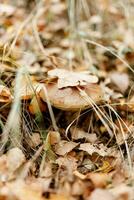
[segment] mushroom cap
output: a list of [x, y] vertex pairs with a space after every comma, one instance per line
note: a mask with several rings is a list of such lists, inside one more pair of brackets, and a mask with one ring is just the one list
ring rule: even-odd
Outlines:
[[[60, 89], [58, 87], [57, 81], [53, 83], [45, 83], [44, 85], [47, 91], [47, 94], [51, 105], [59, 109], [67, 111], [76, 111], [81, 109], [82, 110], [92, 107], [91, 103], [83, 97], [77, 87], [67, 87]], [[101, 102], [102, 98], [102, 91], [99, 85], [90, 83], [82, 87], [78, 87], [83, 91], [97, 104]], [[41, 97], [43, 101], [47, 102], [46, 100], [45, 93], [42, 88], [39, 95]]]

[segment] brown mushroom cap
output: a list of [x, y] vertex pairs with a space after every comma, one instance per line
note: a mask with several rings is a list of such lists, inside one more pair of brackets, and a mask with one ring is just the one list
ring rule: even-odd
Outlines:
[[[49, 98], [51, 105], [59, 109], [67, 111], [76, 111], [81, 109], [83, 110], [92, 107], [91, 103], [83, 97], [77, 87], [68, 87], [60, 89], [59, 90], [57, 82], [53, 83], [45, 83], [44, 85], [47, 91], [47, 94]], [[97, 105], [102, 99], [102, 91], [99, 85], [90, 83], [82, 87], [78, 87], [83, 91], [86, 92], [87, 96], [89, 96]], [[45, 93], [42, 88], [39, 95], [42, 99], [42, 100], [46, 102], [46, 98]]]

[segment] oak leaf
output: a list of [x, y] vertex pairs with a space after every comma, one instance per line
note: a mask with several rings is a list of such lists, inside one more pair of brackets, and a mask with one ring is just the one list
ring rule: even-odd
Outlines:
[[56, 77], [57, 79], [58, 77], [58, 86], [59, 90], [61, 88], [67, 87], [71, 86], [69, 87], [80, 86], [84, 86], [88, 84], [86, 83], [96, 83], [98, 82], [98, 78], [96, 76], [88, 74], [90, 73], [86, 71], [82, 72], [73, 72], [63, 69], [53, 69], [55, 70], [51, 70], [48, 72], [48, 76], [52, 78]]

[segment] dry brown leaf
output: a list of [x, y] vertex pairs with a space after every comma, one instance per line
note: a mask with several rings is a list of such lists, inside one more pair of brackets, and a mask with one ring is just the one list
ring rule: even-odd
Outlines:
[[55, 153], [59, 155], [63, 156], [71, 151], [77, 146], [78, 146], [78, 143], [72, 142], [70, 140], [70, 142], [63, 140], [61, 141], [57, 144], [55, 146]]
[[57, 84], [56, 82], [54, 83], [50, 83], [42, 84], [42, 88], [39, 95], [43, 100], [43, 101], [47, 102], [46, 97], [45, 90], [47, 90], [47, 94], [49, 98], [51, 105], [62, 110], [72, 111], [76, 111], [82, 109], [86, 109], [90, 107], [92, 107], [90, 100], [89, 101], [87, 100], [88, 96], [93, 100], [96, 104], [101, 102], [103, 94], [101, 88], [96, 84], [88, 84], [85, 86], [83, 86], [82, 91], [86, 93], [86, 100], [77, 88], [71, 87], [70, 87], [59, 89]]
[[13, 97], [11, 94], [9, 89], [5, 86], [4, 85], [0, 85], [0, 103], [7, 103], [12, 101]]
[[108, 155], [107, 149], [106, 146], [105, 148], [103, 144], [97, 145], [93, 144], [95, 145], [88, 143], [82, 143], [84, 144], [80, 144], [79, 150], [85, 151], [86, 152], [91, 155], [94, 153], [96, 153], [100, 155], [100, 156], [104, 156], [103, 157]]
[[51, 78], [56, 78], [54, 77], [58, 78], [58, 88], [60, 89], [66, 87], [83, 86], [87, 85], [89, 83], [96, 83], [98, 82], [98, 78], [96, 76], [88, 74], [90, 73], [88, 72], [73, 72], [63, 69], [53, 69], [55, 70], [51, 70], [48, 72], [48, 76]]
[[83, 131], [85, 130], [72, 126], [70, 129], [72, 139], [76, 140], [80, 139], [85, 138], [87, 142], [94, 143], [97, 139], [97, 137], [95, 133], [91, 133], [93, 134]]
[[113, 170], [113, 166], [107, 161], [103, 161], [103, 165], [96, 170], [96, 172], [98, 172], [107, 173]]
[[63, 166], [67, 169], [67, 170], [72, 172], [72, 171], [76, 170], [77, 166], [77, 159], [69, 155], [65, 156], [67, 157], [59, 157], [56, 161], [56, 162], [60, 167]]

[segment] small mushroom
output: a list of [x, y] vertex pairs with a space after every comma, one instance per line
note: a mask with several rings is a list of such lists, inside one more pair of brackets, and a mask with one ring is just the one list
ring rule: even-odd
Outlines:
[[[40, 91], [39, 95], [42, 99], [43, 101], [47, 102], [47, 99], [45, 91], [47, 91], [47, 95], [51, 105], [59, 109], [67, 111], [76, 111], [81, 109], [82, 110], [92, 107], [92, 103], [90, 102], [91, 98], [93, 102], [96, 104], [100, 103], [102, 99], [102, 91], [99, 85], [97, 84], [87, 83], [87, 85], [83, 86], [72, 87], [58, 88], [58, 83], [56, 79], [53, 83], [44, 83], [42, 88]], [[81, 93], [81, 90], [83, 93], [84, 91], [86, 95], [86, 99]], [[88, 96], [90, 100], [87, 99]]]

